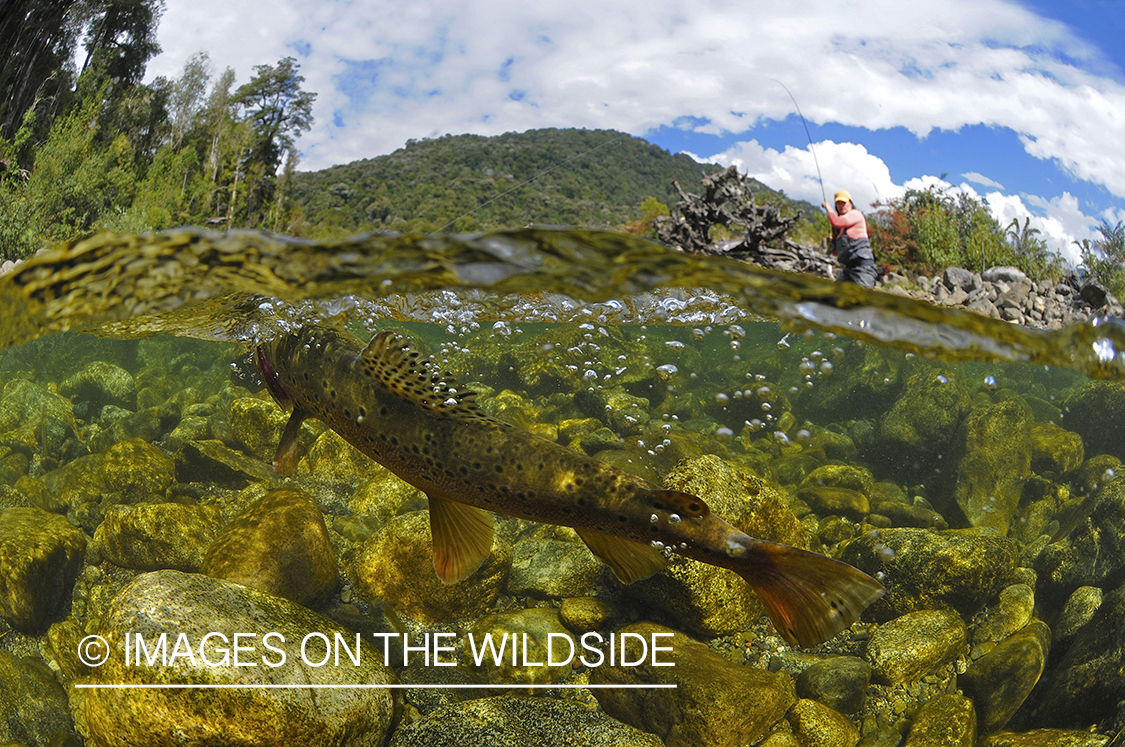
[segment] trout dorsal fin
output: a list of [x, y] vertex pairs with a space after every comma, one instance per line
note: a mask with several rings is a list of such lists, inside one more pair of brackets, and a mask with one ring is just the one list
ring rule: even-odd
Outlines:
[[447, 372], [442, 372], [436, 364], [411, 348], [404, 338], [390, 331], [383, 331], [376, 334], [360, 354], [360, 368], [363, 374], [386, 390], [412, 403], [449, 417], [464, 419], [491, 419], [475, 401], [476, 392], [465, 389], [463, 384]]
[[649, 577], [667, 566], [667, 560], [660, 551], [651, 546], [590, 529], [576, 527], [575, 530], [593, 554], [609, 566], [620, 581], [626, 584]]
[[456, 583], [474, 572], [485, 560], [491, 551], [493, 536], [493, 518], [488, 512], [468, 505], [429, 496], [429, 509], [435, 569], [442, 582], [448, 584]]

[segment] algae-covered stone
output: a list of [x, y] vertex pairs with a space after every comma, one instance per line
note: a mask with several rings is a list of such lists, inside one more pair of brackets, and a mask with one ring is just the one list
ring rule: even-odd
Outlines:
[[1110, 454], [1120, 459], [1125, 459], [1125, 382], [1115, 381], [1097, 381], [1088, 383], [1064, 401], [1062, 426], [1080, 435], [1085, 446], [1086, 453], [1094, 455]]
[[663, 747], [659, 739], [613, 719], [595, 709], [572, 701], [549, 698], [516, 697], [482, 699], [435, 709], [424, 718], [396, 729], [388, 747], [526, 747], [531, 744], [540, 747], [570, 747], [577, 744], [586, 747]]
[[[90, 671], [89, 684], [184, 684], [228, 686], [209, 690], [175, 689], [89, 689], [80, 708], [87, 739], [105, 747], [181, 745], [186, 739], [195, 744], [251, 744], [261, 747], [302, 744], [382, 745], [392, 721], [393, 705], [389, 691], [377, 688], [307, 689], [244, 687], [238, 685], [322, 685], [389, 684], [392, 675], [383, 666], [382, 651], [332, 621], [290, 601], [254, 589], [195, 574], [159, 571], [137, 577], [120, 591], [98, 623], [97, 633], [109, 642], [109, 657], [103, 665]], [[358, 664], [340, 648], [341, 665], [315, 666], [327, 653], [324, 640], [346, 644], [359, 660]], [[134, 642], [141, 636], [151, 654], [125, 664], [125, 634]]]
[[1117, 457], [1107, 454], [1102, 454], [1088, 459], [1081, 465], [1073, 477], [1078, 486], [1085, 492], [1090, 493], [1094, 492], [1122, 471], [1121, 462]]
[[312, 497], [298, 489], [285, 488], [272, 491], [253, 502], [217, 535], [207, 551], [201, 570], [206, 575], [253, 587], [311, 607], [325, 600], [336, 587], [338, 576], [336, 559], [320, 507]]
[[1102, 603], [1095, 614], [1078, 632], [1072, 644], [1057, 663], [1053, 663], [1013, 722], [1014, 728], [1046, 727], [1082, 728], [1102, 721], [1117, 708], [1120, 701], [1125, 700], [1125, 672], [1120, 664], [1125, 660], [1125, 585], [1104, 596]]
[[316, 476], [323, 479], [354, 483], [358, 477], [363, 476], [373, 467], [374, 462], [332, 430], [325, 430], [317, 439], [302, 462]]
[[947, 693], [938, 696], [927, 703], [920, 709], [907, 736], [904, 747], [975, 747], [977, 732], [977, 719], [972, 701], [962, 695]]
[[565, 599], [561, 603], [559, 611], [559, 620], [570, 630], [577, 633], [583, 633], [601, 628], [609, 624], [622, 613], [617, 605], [607, 600], [590, 597], [574, 597]]
[[802, 747], [855, 747], [860, 737], [858, 729], [845, 715], [815, 700], [803, 699], [797, 701], [788, 711], [788, 719]]
[[[761, 616], [763, 609], [761, 603], [745, 582], [735, 574], [674, 555], [665, 571], [626, 587], [626, 595], [689, 632], [711, 636], [746, 630]], [[751, 536], [801, 547], [808, 547], [808, 539], [803, 529], [785, 503], [783, 490], [769, 482], [735, 469], [714, 455], [707, 455], [682, 462], [664, 478], [666, 487], [703, 497], [712, 511]]]
[[392, 519], [365, 543], [355, 560], [353, 567], [357, 588], [369, 599], [383, 599], [399, 613], [428, 622], [477, 617], [490, 609], [505, 581], [511, 564], [511, 552], [507, 546], [494, 542], [492, 553], [480, 568], [467, 578], [455, 584], [444, 585], [438, 578], [433, 566], [433, 552], [428, 512], [416, 511]]
[[67, 694], [47, 664], [37, 657], [18, 657], [0, 648], [0, 744], [51, 745], [73, 744], [78, 740], [69, 711]]
[[836, 515], [849, 517], [855, 519], [861, 519], [869, 513], [869, 503], [867, 497], [857, 490], [841, 487], [814, 485], [800, 487], [797, 493], [797, 497], [806, 502], [813, 511], [821, 515]]
[[213, 483], [226, 487], [240, 489], [252, 482], [267, 481], [274, 479], [272, 469], [266, 464], [227, 447], [219, 440], [185, 441], [176, 452], [174, 466], [176, 479], [182, 483], [198, 482], [205, 483]]
[[136, 407], [137, 395], [136, 381], [129, 372], [120, 367], [106, 361], [93, 361], [64, 381], [58, 388], [61, 394], [74, 400], [91, 402], [98, 408], [109, 405], [131, 410]]
[[233, 400], [230, 405], [229, 422], [232, 438], [235, 444], [251, 455], [264, 461], [271, 462], [288, 417], [273, 401], [255, 397], [241, 397]]
[[964, 694], [973, 699], [982, 733], [996, 731], [1007, 723], [1026, 699], [1039, 679], [1045, 667], [1051, 639], [1050, 631], [1045, 623], [1036, 620], [1003, 641], [988, 653], [972, 664], [966, 672], [957, 679]]
[[202, 562], [208, 546], [225, 523], [221, 510], [214, 506], [167, 503], [148, 503], [131, 507], [119, 505], [110, 508], [95, 533], [94, 540], [103, 558], [121, 567], [139, 570], [175, 569], [185, 571], [196, 571]]
[[862, 707], [870, 681], [872, 671], [870, 665], [858, 657], [848, 656], [834, 656], [806, 668], [797, 679], [797, 692], [799, 697], [815, 700], [841, 713], [850, 714], [856, 713]]
[[402, 480], [388, 470], [376, 464], [372, 463], [364, 478], [348, 501], [348, 507], [352, 514], [362, 516], [377, 526], [382, 526], [394, 516], [400, 513], [404, 505], [412, 501], [425, 501], [426, 497], [423, 492]]
[[903, 615], [876, 628], [872, 634], [864, 655], [871, 667], [875, 680], [884, 684], [895, 685], [913, 682], [964, 654], [967, 640], [967, 628], [959, 615], [953, 610], [923, 610]]
[[888, 528], [863, 534], [844, 546], [841, 559], [880, 579], [888, 589], [886, 595], [869, 608], [877, 620], [886, 620], [914, 610], [942, 608], [953, 608], [969, 619], [1007, 584], [1015, 568], [1018, 555], [1016, 542], [1000, 537], [964, 534], [953, 530], [938, 532], [912, 528]]
[[512, 565], [507, 584], [509, 593], [519, 596], [529, 595], [544, 598], [576, 597], [591, 592], [608, 569], [581, 543], [534, 539], [529, 538], [518, 542], [512, 547]]
[[1017, 397], [989, 406], [975, 409], [967, 416], [959, 429], [953, 445], [953, 481], [951, 493], [952, 508], [958, 511], [968, 523], [975, 527], [992, 527], [1005, 535], [1020, 503], [1022, 488], [1030, 472], [1032, 449], [1030, 430], [1032, 419], [1030, 408]]
[[[572, 665], [585, 652], [559, 620], [557, 609], [549, 608], [533, 608], [514, 612], [491, 614], [480, 619], [471, 630], [472, 639], [465, 656], [474, 656], [471, 650], [475, 645], [476, 653], [481, 655], [480, 666], [492, 684], [542, 684], [563, 682], [572, 673]], [[520, 654], [514, 664], [510, 652], [517, 647]], [[501, 651], [509, 652], [507, 656], [502, 655]], [[485, 642], [491, 640], [492, 648]]]
[[100, 478], [109, 491], [120, 493], [126, 502], [133, 503], [144, 501], [161, 501], [167, 489], [173, 481], [175, 472], [173, 460], [159, 449], [139, 438], [132, 438], [114, 444], [102, 455], [100, 467]]
[[1034, 592], [1029, 585], [1021, 583], [1010, 585], [1001, 591], [996, 604], [985, 610], [975, 623], [972, 641], [977, 644], [989, 641], [997, 642], [1003, 640], [1022, 628], [1030, 621], [1034, 606]]
[[43, 631], [69, 600], [72, 588], [84, 560], [86, 549], [85, 535], [64, 517], [35, 508], [9, 508], [0, 510], [0, 616], [12, 627], [23, 632], [35, 634]]
[[1000, 732], [987, 736], [979, 747], [1105, 747], [1111, 738], [1084, 730], [1044, 729], [1035, 729], [1024, 733]]
[[903, 455], [928, 454], [942, 451], [950, 441], [962, 419], [971, 409], [971, 395], [966, 385], [958, 379], [928, 371], [909, 376], [902, 393], [883, 418], [879, 428], [879, 441], [893, 461], [902, 461]]
[[[620, 629], [619, 634], [632, 633], [672, 651], [660, 651], [655, 661], [662, 663], [672, 662], [674, 666], [653, 666], [652, 654], [637, 666], [611, 665], [607, 662], [591, 669], [591, 683], [616, 685], [675, 684], [677, 688], [653, 690], [612, 688], [594, 690], [594, 694], [605, 711], [615, 718], [661, 737], [667, 747], [738, 747], [762, 738], [796, 700], [793, 681], [783, 672], [773, 673], [733, 663], [683, 634], [652, 623], [639, 623]], [[652, 636], [673, 633], [673, 637]]]
[[75, 428], [72, 404], [67, 399], [37, 384], [21, 379], [12, 379], [5, 384], [0, 395], [0, 442], [18, 442], [37, 452], [57, 455], [66, 439]]
[[1052, 631], [1055, 645], [1065, 651], [1085, 624], [1091, 619], [1102, 603], [1104, 593], [1100, 587], [1084, 586], [1078, 588], [1071, 594], [1058, 618]]
[[1082, 439], [1078, 434], [1064, 429], [1052, 422], [1034, 423], [1031, 430], [1032, 446], [1032, 468], [1039, 473], [1049, 472], [1059, 475], [1069, 474], [1083, 463], [1084, 451]]

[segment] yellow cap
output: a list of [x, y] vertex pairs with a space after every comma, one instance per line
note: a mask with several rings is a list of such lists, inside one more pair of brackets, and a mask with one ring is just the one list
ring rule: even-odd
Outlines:
[[834, 199], [837, 202], [843, 201], [846, 202], [851, 202], [851, 196], [849, 192], [845, 190], [841, 189], [836, 192]]

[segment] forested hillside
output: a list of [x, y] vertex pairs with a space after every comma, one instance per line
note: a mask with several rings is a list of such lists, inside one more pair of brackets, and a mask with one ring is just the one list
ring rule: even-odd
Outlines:
[[[647, 197], [674, 208], [677, 198], [671, 182], [676, 179], [686, 191], [698, 191], [701, 175], [722, 167], [699, 164], [685, 154], [673, 155], [647, 141], [614, 131], [573, 129], [541, 129], [492, 137], [461, 135], [407, 142], [407, 146], [387, 155], [296, 176], [293, 199], [304, 208], [305, 232], [311, 235], [339, 235], [364, 230], [470, 231], [483, 229], [521, 227], [530, 223], [617, 228], [642, 217], [641, 204]], [[754, 181], [760, 200], [785, 198]], [[794, 209], [814, 210], [805, 204]]]

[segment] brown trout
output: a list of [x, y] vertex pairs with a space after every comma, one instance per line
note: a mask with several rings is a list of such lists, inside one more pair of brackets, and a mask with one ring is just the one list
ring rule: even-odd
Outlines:
[[472, 393], [393, 333], [380, 331], [365, 347], [355, 336], [313, 324], [258, 346], [255, 356], [265, 384], [282, 407], [293, 406], [273, 463], [276, 473], [289, 474], [297, 467], [299, 425], [308, 416], [321, 420], [365, 454], [428, 495], [436, 574], [448, 584], [474, 573], [491, 551], [494, 528], [490, 512], [500, 512], [527, 520], [573, 527], [588, 548], [626, 583], [650, 576], [666, 566], [668, 551], [740, 574], [761, 598], [777, 630], [792, 643], [811, 646], [828, 639], [855, 621], [863, 610], [885, 592], [881, 584], [855, 568], [822, 555], [749, 537], [711, 512], [702, 498], [666, 489], [486, 415]]

